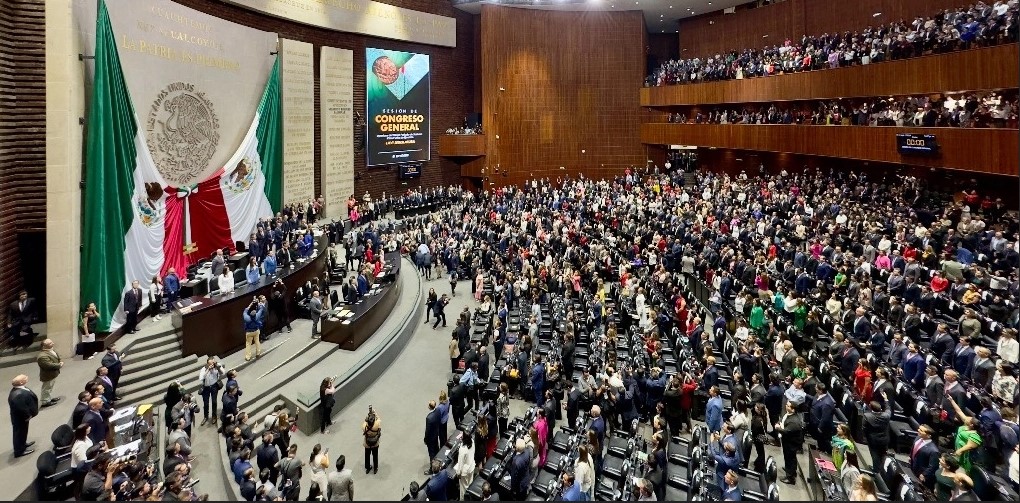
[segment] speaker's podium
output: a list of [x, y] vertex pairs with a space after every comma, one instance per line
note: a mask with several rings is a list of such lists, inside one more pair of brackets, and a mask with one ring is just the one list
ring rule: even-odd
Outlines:
[[[256, 296], [264, 295], [269, 299], [275, 279], [282, 279], [288, 292], [284, 302], [291, 303], [294, 292], [308, 282], [317, 282], [323, 275], [327, 263], [326, 236], [320, 233], [314, 237], [316, 253], [313, 257], [299, 261], [290, 268], [279, 270], [275, 277], [261, 276], [257, 284], [238, 283], [234, 291], [226, 294], [194, 295], [175, 302], [171, 317], [183, 355], [214, 355], [223, 357], [244, 346], [243, 312]], [[280, 320], [268, 314], [263, 330], [271, 332], [286, 324], [286, 320]], [[288, 315], [293, 319], [298, 310], [293, 306], [287, 306]]]

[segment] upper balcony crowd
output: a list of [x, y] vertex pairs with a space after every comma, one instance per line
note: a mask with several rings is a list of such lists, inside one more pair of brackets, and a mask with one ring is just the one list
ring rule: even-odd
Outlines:
[[919, 16], [909, 22], [904, 20], [875, 27], [869, 26], [861, 31], [804, 36], [796, 43], [788, 38], [783, 44], [757, 49], [735, 50], [711, 56], [668, 61], [646, 79], [646, 86], [660, 86], [758, 77], [867, 64], [1016, 42], [1018, 41], [1018, 15], [1020, 11], [1020, 0], [998, 0], [992, 4], [977, 2], [968, 7], [949, 9], [927, 16]]

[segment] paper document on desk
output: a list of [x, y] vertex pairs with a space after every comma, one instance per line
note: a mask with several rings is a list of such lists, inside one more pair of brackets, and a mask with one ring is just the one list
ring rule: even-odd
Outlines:
[[135, 415], [137, 408], [132, 406], [116, 409], [109, 419], [109, 423], [113, 423], [117, 421], [126, 417], [131, 417]]

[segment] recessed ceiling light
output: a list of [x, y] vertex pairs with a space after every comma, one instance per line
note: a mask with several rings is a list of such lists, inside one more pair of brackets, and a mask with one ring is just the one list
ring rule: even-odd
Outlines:
[[660, 14], [660, 18], [665, 16], [664, 15], [664, 14]]
[[671, 9], [674, 7], [671, 5], [668, 7]]
[[710, 1], [709, 0], [708, 5], [712, 5], [712, 2]]

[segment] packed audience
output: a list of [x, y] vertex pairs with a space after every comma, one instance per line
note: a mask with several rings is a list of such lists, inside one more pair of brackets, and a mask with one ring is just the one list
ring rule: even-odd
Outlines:
[[666, 120], [671, 123], [717, 124], [783, 124], [816, 125], [897, 126], [988, 128], [1017, 128], [1018, 101], [1016, 94], [990, 93], [973, 93], [949, 94], [937, 97], [927, 96], [914, 96], [865, 99], [815, 100], [808, 102], [779, 103], [713, 107], [705, 111], [692, 112], [691, 118], [680, 112], [667, 114]]
[[979, 1], [968, 7], [949, 9], [927, 16], [919, 16], [909, 22], [905, 20], [851, 32], [804, 36], [798, 41], [788, 39], [781, 45], [757, 49], [736, 50], [712, 56], [668, 61], [646, 79], [646, 85], [657, 86], [769, 76], [795, 72], [859, 65], [1000, 44], [1018, 42], [1018, 15], [1020, 4], [1017, 0], [997, 0], [991, 4]]
[[[680, 174], [631, 173], [615, 180], [535, 180], [521, 188], [499, 188], [472, 203], [411, 222], [409, 249], [425, 275], [439, 268], [476, 278], [475, 290], [480, 310], [496, 313], [491, 340], [496, 360], [506, 358], [499, 395], [488, 404], [459, 392], [455, 402], [443, 395], [437, 405], [450, 404], [455, 419], [466, 410], [485, 411], [499, 423], [509, 395], [535, 402], [541, 411], [547, 401], [567, 403], [568, 426], [580, 415], [595, 421], [589, 448], [597, 480], [609, 437], [630, 431], [633, 419], [648, 421], [654, 431], [681, 432], [691, 417], [704, 418], [711, 432], [729, 440], [734, 431], [751, 429], [755, 445], [782, 444], [786, 483], [794, 483], [806, 436], [850, 479], [844, 491], [855, 498], [874, 494], [873, 474], [892, 451], [904, 455], [925, 486], [944, 497], [970, 494], [975, 481], [998, 475], [1016, 484], [1016, 394], [1018, 221], [1003, 203], [970, 191], [956, 204], [911, 178], [872, 180], [861, 174], [812, 172], [794, 175], [733, 178], [703, 173], [694, 187], [684, 187]], [[548, 446], [544, 425], [529, 445], [524, 438], [517, 453], [533, 461], [512, 473], [514, 496], [521, 498], [540, 472]], [[463, 312], [449, 347], [454, 371], [462, 359], [476, 363], [479, 348], [464, 339], [472, 314]], [[730, 459], [739, 448], [713, 435], [718, 487], [731, 487], [728, 467], [751, 461]], [[545, 353], [537, 336], [549, 304], [558, 323]], [[575, 341], [583, 335], [592, 338], [586, 368], [573, 373]], [[470, 364], [456, 383], [477, 394], [477, 373], [490, 373], [488, 361], [483, 369]], [[516, 334], [507, 331], [507, 312], [525, 312], [527, 328]], [[914, 448], [931, 445], [944, 465], [921, 463]], [[648, 459], [659, 460], [669, 435], [653, 435]], [[636, 338], [627, 357], [614, 351], [620, 336]], [[680, 364], [674, 378], [661, 372], [671, 353]], [[662, 479], [651, 477], [649, 494], [661, 500]], [[430, 294], [429, 310], [440, 316], [444, 301]], [[574, 478], [564, 479], [562, 497], [574, 496]], [[725, 386], [719, 375], [724, 360], [733, 368]], [[483, 455], [461, 475], [470, 477], [487, 458]], [[871, 461], [857, 455], [857, 443], [867, 444]], [[693, 283], [704, 286], [705, 298], [694, 297]], [[491, 282], [492, 298], [477, 294]], [[576, 404], [583, 399], [594, 406], [590, 412]], [[925, 412], [917, 425], [913, 404]], [[439, 473], [433, 465], [429, 486]], [[763, 453], [752, 464], [761, 469]], [[722, 393], [732, 405], [723, 409]]]
[[[1017, 388], [1020, 227], [1015, 210], [971, 187], [955, 202], [906, 176], [878, 180], [847, 172], [728, 176], [702, 173], [687, 187], [683, 172], [653, 170], [606, 180], [535, 180], [520, 188], [499, 188], [427, 215], [411, 217], [381, 240], [359, 232], [354, 244], [379, 252], [384, 245], [410, 254], [427, 277], [445, 270], [455, 295], [459, 279], [467, 279], [478, 307], [456, 318], [449, 352], [457, 382], [429, 406], [459, 424], [472, 412], [477, 424], [453, 467], [459, 482], [433, 461], [421, 491], [430, 499], [465, 493], [510, 422], [508, 404], [511, 397], [535, 402], [527, 437], [512, 445], [511, 488], [518, 500], [528, 495], [548, 459], [556, 425], [584, 425], [581, 456], [570, 463], [554, 496], [568, 500], [593, 499], [614, 439], [636, 433], [640, 422], [652, 428], [645, 463], [627, 498], [663, 501], [666, 489], [667, 445], [702, 419], [708, 428], [717, 488], [739, 500], [740, 467], [763, 472], [765, 443], [783, 446], [784, 483], [796, 482], [799, 453], [809, 446], [828, 454], [843, 477], [851, 500], [876, 495], [875, 476], [884, 459], [898, 453], [928, 489], [942, 499], [974, 497], [975, 480], [1001, 477], [1017, 487]], [[265, 418], [251, 418], [237, 406], [241, 390], [236, 376], [211, 359], [198, 375], [202, 403], [172, 382], [165, 398], [168, 431], [159, 486], [153, 466], [104, 454], [105, 414], [114, 404], [119, 357], [112, 348], [76, 406], [72, 419], [81, 468], [80, 499], [199, 499], [190, 476], [193, 427], [221, 427], [234, 480], [245, 500], [354, 499], [348, 462], [315, 446], [305, 456], [289, 439], [294, 417], [281, 405]], [[478, 315], [491, 317], [491, 329], [480, 346], [464, 336]], [[428, 312], [446, 325], [445, 299], [430, 291]], [[751, 431], [755, 457], [743, 456], [742, 431]], [[525, 329], [510, 332], [510, 312], [523, 312]], [[378, 419], [371, 410], [361, 429], [374, 432]], [[481, 390], [498, 374], [498, 391], [493, 397]], [[587, 353], [580, 369], [574, 354]], [[551, 324], [551, 340], [539, 335]]]

